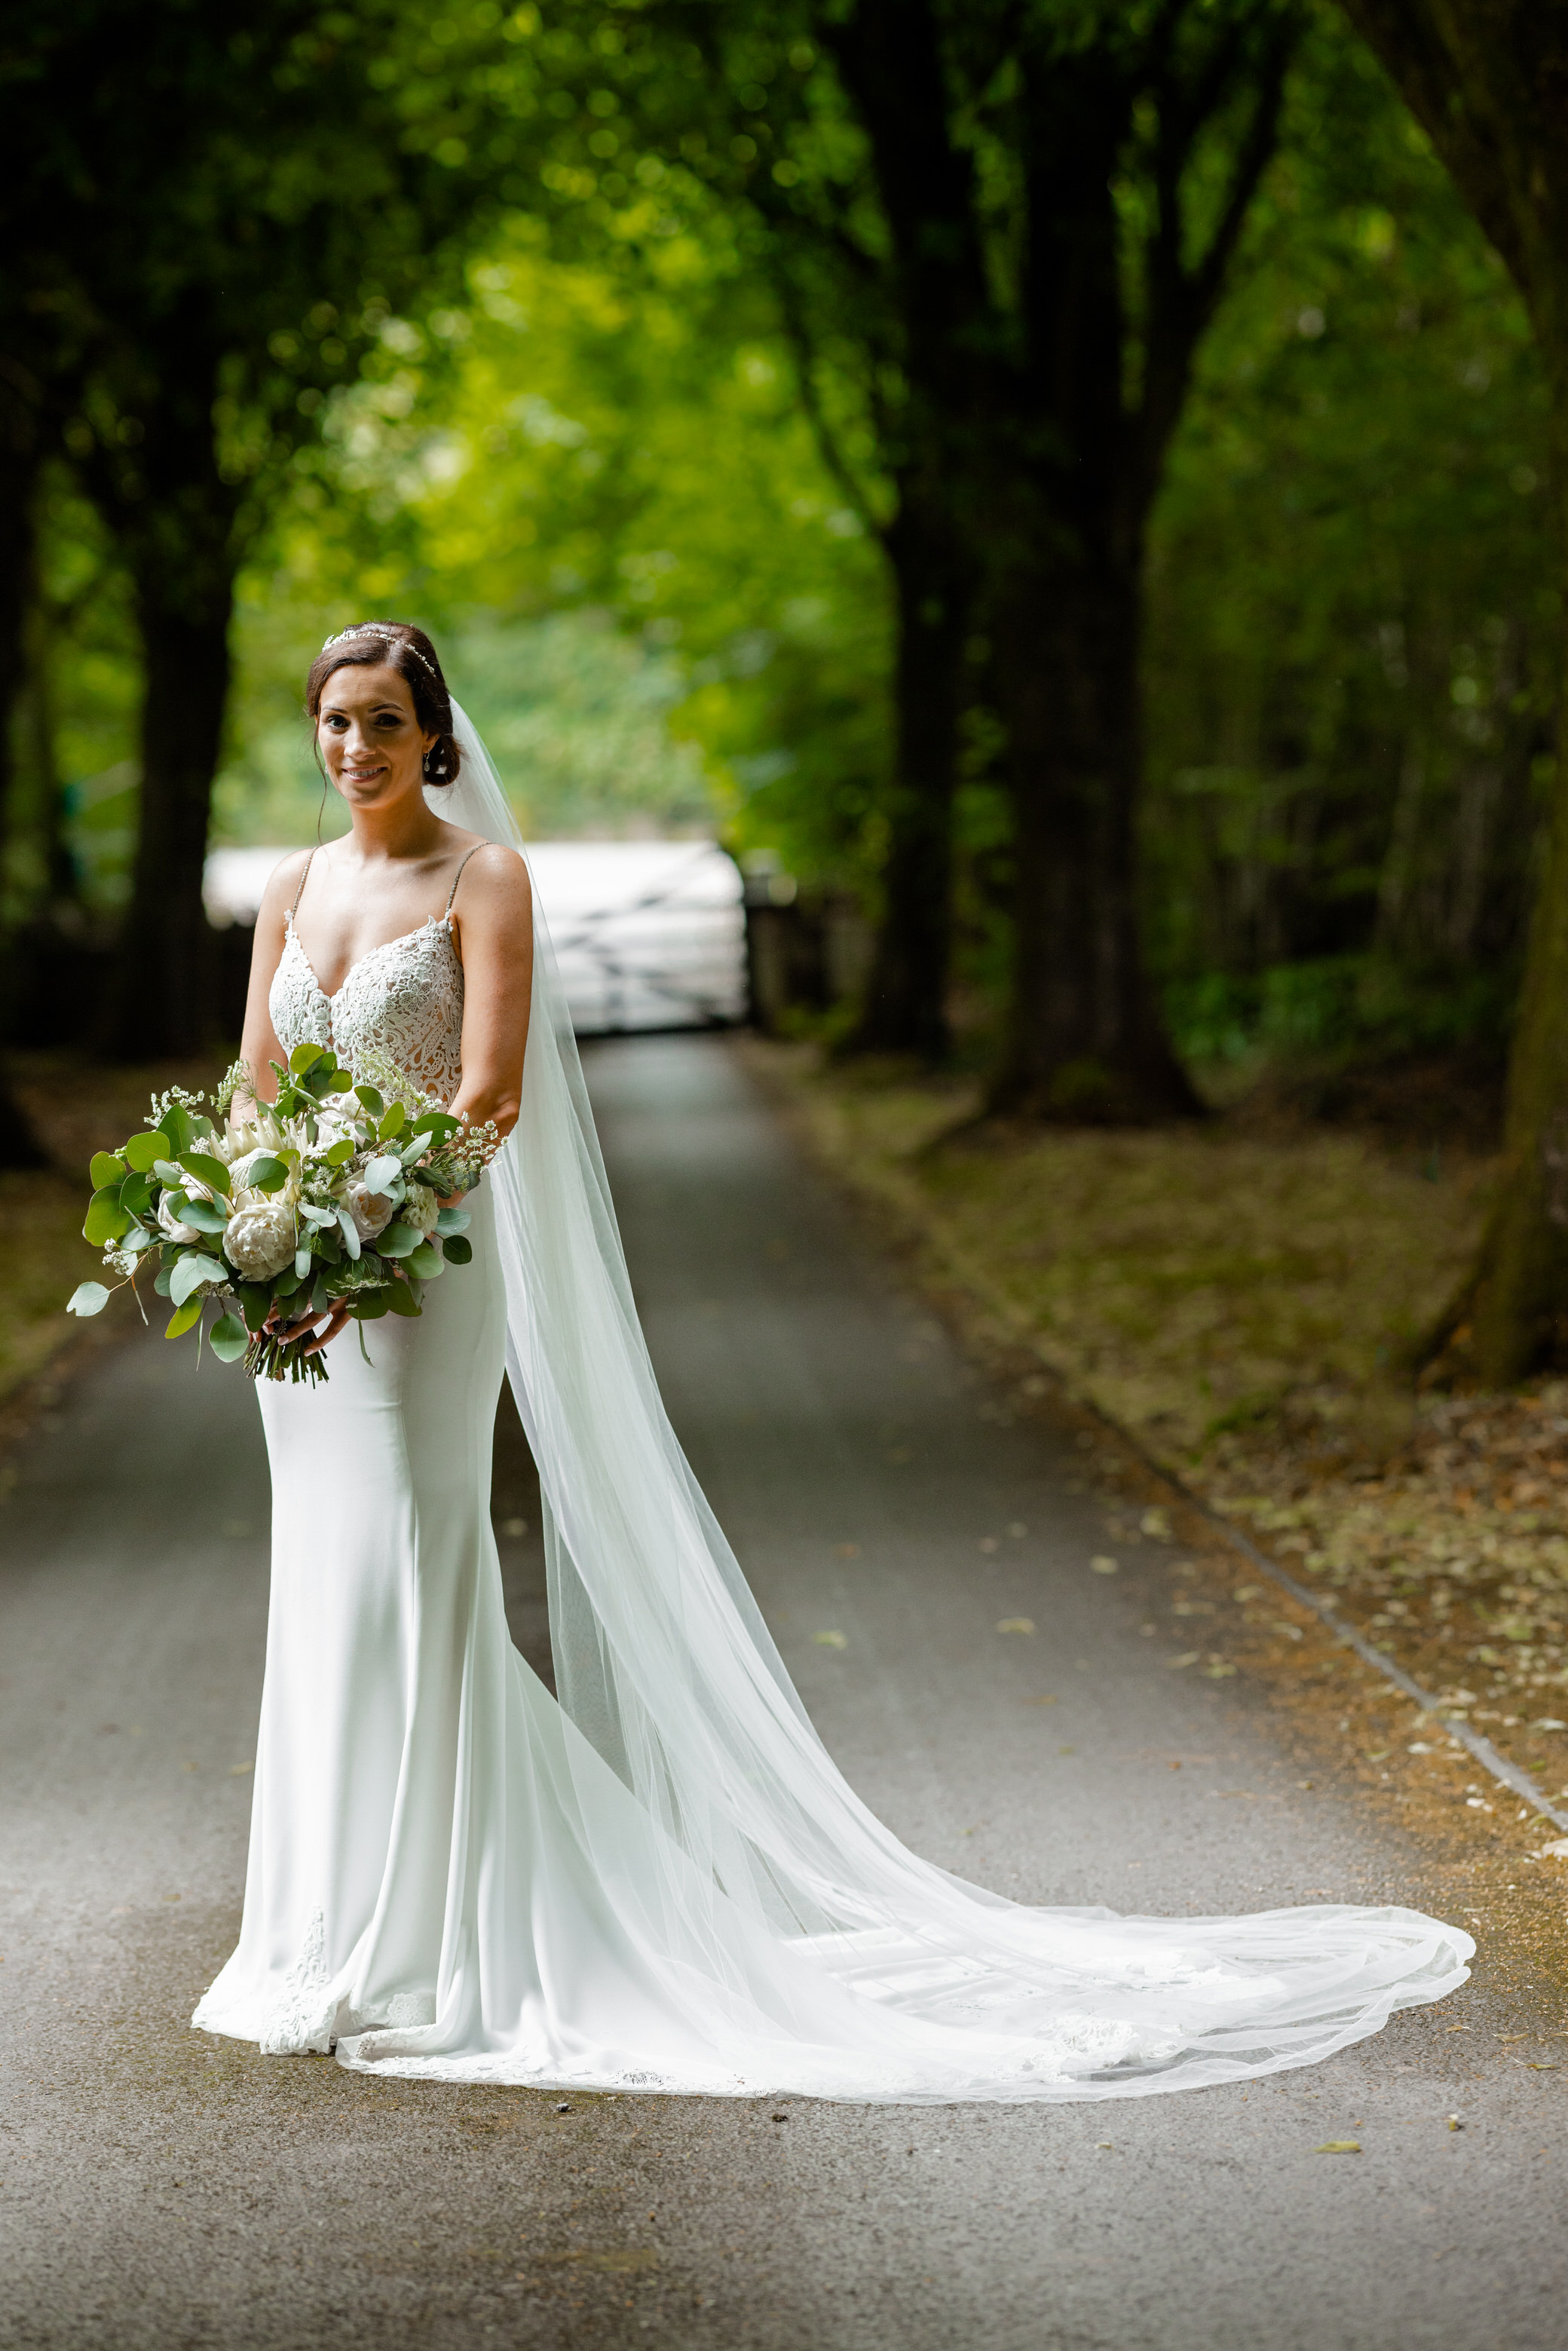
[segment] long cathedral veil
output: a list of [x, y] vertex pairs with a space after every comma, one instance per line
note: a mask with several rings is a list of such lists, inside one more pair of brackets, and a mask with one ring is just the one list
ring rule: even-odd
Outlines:
[[[668, 1423], [639, 1323], [572, 1029], [536, 893], [534, 987], [519, 1122], [490, 1173], [506, 1283], [509, 1381], [540, 1476], [558, 1698], [587, 1744], [567, 1740], [585, 1782], [608, 1766], [647, 1814], [649, 1863], [631, 1883], [619, 1831], [592, 1850], [603, 1800], [584, 1783], [579, 1810], [590, 1859], [674, 2000], [737, 2020], [766, 2011], [769, 2038], [843, 2043], [846, 1997], [882, 2051], [873, 2096], [1020, 2098], [1133, 2095], [1255, 2074], [1312, 2061], [1378, 2029], [1395, 2008], [1438, 1998], [1465, 1979], [1470, 1938], [1410, 1910], [1316, 1907], [1234, 1919], [1126, 1919], [1105, 1910], [1032, 1910], [956, 1878], [908, 1852], [852, 1793], [810, 1722], [741, 1572]], [[520, 832], [477, 730], [454, 705], [461, 776], [429, 799], [441, 816], [522, 852]], [[781, 1969], [759, 1992], [758, 1952], [776, 1951]]]

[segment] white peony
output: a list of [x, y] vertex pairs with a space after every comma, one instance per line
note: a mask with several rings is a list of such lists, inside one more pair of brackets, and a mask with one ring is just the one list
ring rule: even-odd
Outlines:
[[293, 1258], [296, 1247], [294, 1209], [289, 1203], [276, 1196], [252, 1196], [252, 1204], [236, 1207], [223, 1237], [224, 1252], [244, 1279], [255, 1282], [266, 1281], [283, 1270]]
[[363, 1181], [356, 1178], [346, 1186], [343, 1199], [362, 1241], [373, 1240], [388, 1225], [393, 1214], [393, 1203], [387, 1196], [370, 1192]]
[[[160, 1228], [172, 1242], [194, 1244], [203, 1242], [208, 1238], [195, 1228], [180, 1220], [172, 1209], [170, 1191], [165, 1190], [160, 1196], [157, 1214]], [[192, 1193], [205, 1196], [199, 1187], [192, 1185]]]
[[410, 1182], [407, 1186], [406, 1197], [400, 1212], [400, 1221], [427, 1238], [434, 1232], [440, 1211], [439, 1202], [434, 1190], [421, 1183]]

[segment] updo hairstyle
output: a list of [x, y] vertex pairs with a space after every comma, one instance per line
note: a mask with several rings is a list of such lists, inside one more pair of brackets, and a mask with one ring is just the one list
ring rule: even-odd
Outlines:
[[461, 753], [455, 737], [451, 700], [434, 646], [425, 632], [404, 622], [379, 622], [357, 624], [328, 640], [309, 669], [306, 687], [306, 709], [313, 723], [319, 721], [322, 695], [329, 677], [343, 666], [386, 666], [394, 669], [410, 687], [415, 716], [421, 730], [436, 737], [424, 756], [423, 772], [425, 785], [449, 786], [460, 773]]

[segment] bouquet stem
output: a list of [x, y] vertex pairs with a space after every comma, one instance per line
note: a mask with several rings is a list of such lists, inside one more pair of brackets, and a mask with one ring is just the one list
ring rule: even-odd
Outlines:
[[252, 1337], [246, 1351], [245, 1364], [247, 1372], [254, 1379], [263, 1377], [281, 1382], [286, 1376], [298, 1383], [322, 1384], [329, 1375], [319, 1353], [306, 1354], [298, 1342], [288, 1342], [267, 1332]]

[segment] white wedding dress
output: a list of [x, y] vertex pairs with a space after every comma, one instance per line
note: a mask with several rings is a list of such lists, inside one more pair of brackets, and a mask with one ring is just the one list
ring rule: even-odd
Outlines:
[[[385, 1319], [333, 1346], [327, 1385], [260, 1384], [273, 1485], [272, 1595], [243, 1927], [238, 1946], [193, 2021], [276, 2053], [321, 2051], [360, 2070], [563, 2087], [891, 2101], [1096, 2099], [1170, 2091], [1312, 2063], [1465, 1980], [1471, 1938], [1409, 1909], [1316, 1906], [1240, 1917], [1168, 1920], [1017, 1906], [918, 1860], [855, 1799], [816, 1736], [664, 1416], [636, 1321], [575, 1055], [540, 922], [521, 1120], [472, 1203], [473, 1262], [430, 1285], [421, 1320]], [[464, 978], [445, 917], [364, 957], [329, 1001], [290, 926], [270, 998], [279, 1042], [329, 1041], [346, 1061], [371, 1044], [450, 1101], [458, 1081]], [[541, 1473], [559, 1705], [509, 1643], [488, 1508], [492, 1426], [505, 1364]], [[464, 776], [436, 804], [460, 824], [517, 844], [484, 748], [458, 714]]]

